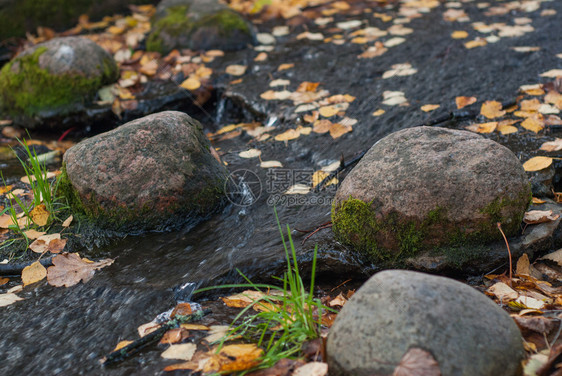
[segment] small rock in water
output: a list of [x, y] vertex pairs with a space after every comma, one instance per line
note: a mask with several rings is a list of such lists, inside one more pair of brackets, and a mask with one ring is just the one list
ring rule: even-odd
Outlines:
[[447, 278], [409, 271], [388, 270], [379, 273], [370, 278], [353, 296], [338, 315], [328, 337], [327, 352], [330, 375], [339, 376], [357, 376], [390, 375], [406, 353], [411, 349], [418, 348], [426, 351], [437, 361], [442, 375], [453, 376], [469, 375], [490, 376], [513, 376], [521, 374], [521, 362], [525, 356], [521, 335], [516, 325], [509, 315], [483, 294], [460, 282]]
[[210, 143], [203, 133], [199, 122], [184, 113], [173, 111], [164, 111], [125, 124], [116, 129], [82, 141], [68, 150], [63, 157], [63, 175], [61, 181], [61, 190], [69, 200], [76, 211], [83, 212], [100, 226], [131, 233], [149, 230], [162, 230], [198, 220], [212, 213], [225, 199], [224, 189], [227, 171], [210, 153]]
[[15, 124], [30, 128], [63, 128], [68, 126], [62, 119], [84, 110], [84, 106], [93, 100], [99, 88], [116, 81], [119, 75], [119, 70], [112, 56], [91, 40], [81, 37], [65, 37], [50, 40], [25, 50], [2, 68], [0, 76], [0, 111], [13, 119]]
[[429, 250], [438, 256], [446, 252], [450, 257], [452, 266], [462, 266], [463, 257], [473, 256], [473, 252], [465, 252], [464, 246], [475, 244], [485, 244], [502, 238], [496, 223], [501, 222], [503, 231], [509, 236], [518, 232], [525, 211], [531, 199], [529, 182], [518, 158], [507, 148], [495, 142], [469, 132], [435, 127], [415, 127], [396, 132], [382, 139], [374, 145], [345, 179], [336, 194], [332, 217], [334, 232], [338, 240], [377, 262], [385, 262], [387, 266], [400, 266], [404, 259], [414, 257], [422, 251]]

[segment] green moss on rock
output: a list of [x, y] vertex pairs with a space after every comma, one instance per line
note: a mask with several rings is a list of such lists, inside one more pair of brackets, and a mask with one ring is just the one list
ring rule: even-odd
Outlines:
[[33, 53], [16, 58], [2, 68], [0, 75], [0, 108], [9, 115], [23, 115], [31, 117], [37, 115], [42, 112], [55, 110], [64, 112], [69, 111], [76, 105], [93, 98], [98, 88], [116, 80], [119, 72], [114, 68], [114, 64], [108, 59], [104, 59], [103, 67], [99, 67], [102, 72], [98, 77], [88, 77], [78, 74], [52, 74], [46, 69], [39, 67], [39, 58], [48, 48], [39, 46]]

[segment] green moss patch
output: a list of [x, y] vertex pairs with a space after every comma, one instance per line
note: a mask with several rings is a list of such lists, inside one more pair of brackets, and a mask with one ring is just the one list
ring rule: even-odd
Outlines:
[[96, 77], [88, 77], [78, 74], [68, 74], [54, 75], [39, 66], [39, 57], [48, 49], [39, 46], [32, 54], [17, 58], [4, 66], [0, 73], [0, 108], [9, 115], [23, 115], [31, 117], [45, 111], [57, 110], [63, 113], [71, 111], [73, 106], [91, 100], [99, 87], [114, 81], [117, 77], [118, 72], [113, 69], [113, 64], [109, 59], [104, 61], [104, 66], [100, 68], [103, 73]]

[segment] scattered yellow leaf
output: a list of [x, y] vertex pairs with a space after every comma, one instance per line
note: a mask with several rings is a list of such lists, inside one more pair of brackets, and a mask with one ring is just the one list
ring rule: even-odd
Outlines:
[[502, 111], [502, 105], [500, 102], [494, 101], [487, 101], [482, 104], [480, 113], [484, 116], [489, 119], [492, 119], [505, 115], [506, 111]]
[[31, 229], [24, 232], [24, 234], [31, 240], [37, 239], [38, 238], [46, 234], [44, 231], [40, 232], [33, 229]]
[[483, 46], [487, 45], [488, 42], [484, 39], [477, 39], [464, 43], [465, 48], [470, 49], [477, 47]]
[[546, 142], [541, 145], [540, 150], [543, 150], [549, 152], [557, 151], [562, 150], [562, 139], [560, 138], [555, 138], [555, 140], [553, 141]]
[[319, 108], [319, 114], [324, 117], [331, 117], [335, 115], [339, 112], [339, 109], [334, 106], [330, 105], [328, 106], [324, 106]]
[[466, 130], [467, 129], [474, 132], [487, 134], [485, 133], [492, 133], [496, 128], [498, 124], [498, 122], [486, 122], [488, 123], [474, 124], [466, 127]]
[[62, 223], [62, 227], [67, 228], [69, 227], [73, 220], [73, 215], [71, 215]]
[[46, 277], [47, 271], [45, 267], [38, 261], [37, 261], [26, 267], [22, 270], [22, 281], [24, 286], [26, 286], [40, 281]]
[[31, 218], [34, 223], [39, 226], [44, 226], [47, 224], [50, 214], [47, 210], [45, 204], [41, 204], [36, 206], [31, 210], [30, 215]]
[[381, 109], [378, 109], [372, 113], [372, 117], [373, 116], [377, 117], [380, 116], [385, 113], [385, 110]]
[[280, 71], [281, 71], [293, 68], [296, 65], [293, 63], [283, 63], [285, 64], [280, 64], [277, 70]]
[[336, 139], [340, 137], [344, 134], [352, 131], [352, 127], [350, 126], [344, 125], [340, 123], [334, 123], [330, 128], [330, 132], [329, 130], [330, 136], [334, 139]]
[[452, 33], [451, 36], [454, 39], [463, 39], [468, 37], [468, 32], [461, 30], [457, 30]]
[[533, 116], [526, 118], [521, 124], [522, 127], [535, 133], [537, 133], [543, 129], [544, 129], [544, 121], [541, 117], [537, 116]]
[[254, 367], [259, 364], [259, 359], [263, 354], [263, 350], [259, 348], [254, 344], [225, 345], [217, 354], [214, 351], [210, 352], [211, 356], [203, 367], [203, 371], [209, 373], [215, 372], [228, 373], [243, 371]]
[[545, 77], [555, 78], [559, 76], [562, 76], [562, 69], [554, 69], [550, 70], [541, 74], [540, 75], [540, 76]]
[[426, 104], [428, 105], [421, 106], [421, 110], [425, 112], [430, 112], [440, 107], [440, 105], [438, 104]]
[[226, 67], [226, 73], [235, 76], [241, 76], [245, 74], [247, 67], [248, 66], [242, 65], [233, 64]]
[[6, 185], [8, 186], [4, 186], [0, 187], [0, 194], [4, 194], [10, 191], [13, 187], [13, 185]]
[[124, 341], [120, 341], [116, 346], [113, 351], [117, 351], [123, 348], [132, 343], [133, 343], [133, 341], [127, 340], [122, 340]]
[[460, 96], [455, 98], [456, 106], [457, 104], [457, 109], [461, 109], [476, 102], [478, 98], [474, 97]]
[[299, 137], [300, 136], [300, 132], [297, 130], [295, 129], [291, 129], [274, 137], [276, 141], [287, 141], [295, 139]]
[[196, 90], [201, 87], [201, 83], [199, 79], [195, 76], [191, 75], [193, 76], [190, 76], [180, 84], [181, 87], [186, 89], [192, 91]]
[[525, 171], [530, 171], [528, 172], [537, 171], [550, 167], [553, 161], [553, 159], [552, 158], [543, 156], [538, 156], [530, 159], [523, 164], [523, 167]]

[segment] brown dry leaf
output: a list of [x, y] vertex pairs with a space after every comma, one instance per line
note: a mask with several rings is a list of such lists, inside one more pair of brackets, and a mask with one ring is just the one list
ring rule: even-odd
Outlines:
[[340, 306], [338, 307], [343, 307], [347, 300], [340, 291], [340, 294], [335, 298], [331, 300], [328, 304], [331, 307]]
[[24, 233], [30, 240], [34, 240], [46, 234], [47, 233], [43, 231], [41, 232], [31, 229], [24, 232]]
[[505, 283], [503, 282], [498, 282], [488, 288], [487, 292], [493, 295], [497, 298], [502, 302], [515, 299], [520, 295]]
[[48, 251], [53, 254], [57, 254], [62, 252], [64, 249], [67, 242], [67, 239], [52, 239], [48, 244]]
[[492, 133], [496, 128], [498, 124], [498, 122], [486, 122], [488, 123], [474, 124], [465, 127], [466, 129], [474, 132], [486, 134], [487, 133]]
[[313, 132], [321, 134], [326, 133], [329, 131], [333, 124], [330, 120], [326, 119], [321, 119], [323, 120], [318, 120], [314, 122], [313, 128]]
[[523, 166], [524, 170], [530, 172], [534, 171], [538, 171], [550, 167], [553, 161], [553, 159], [552, 158], [543, 156], [538, 156], [530, 159], [523, 164]]
[[552, 261], [556, 263], [560, 266], [562, 266], [562, 249], [560, 249], [556, 251], [548, 254], [538, 259], [539, 260], [548, 260]]
[[[58, 175], [54, 172], [47, 172], [44, 177], [46, 179], [50, 179], [55, 177]], [[25, 176], [21, 178], [20, 181], [26, 184], [30, 184], [30, 179], [27, 177], [29, 176]], [[35, 181], [36, 180], [35, 176], [31, 175], [31, 181]]]
[[502, 105], [500, 102], [496, 101], [487, 101], [482, 104], [480, 113], [484, 116], [489, 119], [492, 119], [505, 115], [506, 111], [502, 110]]
[[339, 123], [334, 123], [330, 128], [330, 132], [329, 130], [330, 136], [334, 139], [336, 139], [340, 137], [344, 134], [352, 131], [352, 127], [350, 126]]
[[67, 228], [69, 227], [73, 220], [73, 215], [71, 215], [62, 223], [62, 227]]
[[141, 338], [155, 331], [161, 327], [161, 325], [155, 322], [151, 322], [140, 325], [137, 329], [138, 333]]
[[478, 98], [474, 97], [460, 96], [455, 98], [457, 109], [460, 109], [467, 106], [472, 104], [476, 102]]
[[556, 139], [553, 141], [546, 142], [541, 145], [540, 150], [543, 150], [549, 152], [557, 151], [562, 150], [562, 139], [558, 138], [554, 138]]
[[559, 214], [553, 214], [552, 210], [543, 211], [539, 210], [532, 210], [525, 213], [523, 221], [528, 224], [536, 224], [550, 222], [555, 220], [559, 218]]
[[543, 130], [545, 126], [544, 124], [544, 120], [541, 115], [533, 115], [531, 116], [526, 118], [521, 124], [522, 127], [535, 133], [537, 133], [542, 130]]
[[426, 104], [428, 105], [421, 106], [421, 110], [425, 112], [429, 112], [434, 110], [440, 107], [440, 105], [438, 104]]
[[227, 74], [234, 76], [240, 76], [244, 75], [247, 69], [247, 66], [243, 65], [234, 64], [232, 65], [227, 66], [225, 70]]
[[41, 239], [37, 239], [29, 245], [29, 249], [30, 249], [34, 252], [41, 254], [42, 254], [48, 251], [48, 243]]
[[439, 365], [432, 355], [431, 353], [419, 348], [410, 348], [402, 358], [399, 364], [395, 369], [392, 376], [441, 376]]
[[0, 228], [4, 229], [8, 229], [9, 227], [14, 225], [14, 223], [11, 216], [7, 214], [4, 214], [0, 216]]
[[79, 283], [81, 280], [84, 283], [88, 282], [93, 276], [96, 270], [103, 268], [112, 264], [114, 260], [110, 259], [105, 259], [98, 262], [88, 262], [81, 258], [76, 252], [71, 254], [65, 253], [54, 256], [52, 260], [53, 266], [49, 267], [47, 271], [47, 279], [50, 285], [58, 287], [63, 286], [69, 287]]
[[170, 315], [171, 318], [175, 318], [176, 315], [184, 316], [189, 315], [193, 313], [192, 310], [191, 305], [188, 303], [179, 303], [174, 308], [171, 314]]
[[45, 267], [38, 261], [36, 261], [22, 270], [22, 276], [21, 276], [24, 287], [25, 286], [35, 283], [44, 279], [47, 275], [47, 271]]
[[181, 328], [176, 328], [168, 330], [162, 337], [159, 343], [159, 345], [166, 345], [175, 344], [180, 342], [189, 337], [189, 333], [186, 329], [179, 327]]
[[259, 364], [259, 359], [263, 354], [263, 350], [259, 348], [254, 344], [239, 344], [237, 345], [229, 345], [225, 346], [217, 353], [211, 352], [209, 360], [205, 364], [203, 368], [203, 372], [240, 372], [254, 367]]
[[41, 226], [45, 226], [48, 222], [48, 221], [50, 214], [46, 208], [45, 204], [41, 204], [37, 206], [36, 206], [31, 210], [30, 215], [32, 220], [36, 225]]
[[532, 204], [542, 204], [546, 202], [545, 200], [540, 199], [536, 197], [532, 197]]
[[559, 76], [562, 76], [562, 69], [553, 69], [551, 70], [550, 70], [539, 75], [543, 77], [548, 77], [555, 78]]
[[525, 252], [518, 260], [517, 262], [516, 269], [516, 275], [530, 275], [530, 261], [528, 256]]

